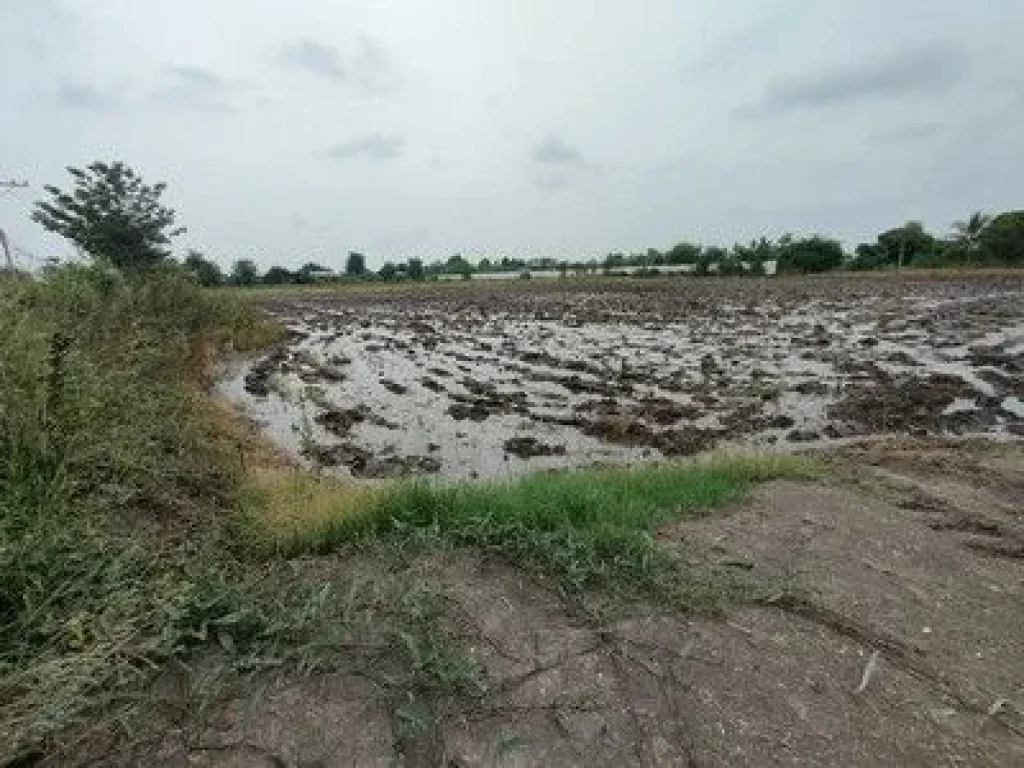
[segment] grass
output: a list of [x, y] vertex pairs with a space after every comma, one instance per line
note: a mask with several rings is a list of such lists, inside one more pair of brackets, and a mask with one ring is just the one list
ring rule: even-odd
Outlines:
[[[255, 347], [280, 338], [281, 331], [243, 302], [212, 300], [173, 269], [153, 271], [144, 282], [129, 281], [102, 268], [68, 267], [50, 272], [44, 280], [0, 279], [0, 724], [0, 761], [70, 725], [87, 710], [148, 679], [164, 661], [187, 653], [201, 627], [236, 621], [256, 621], [252, 641], [265, 646], [274, 634], [268, 629], [280, 613], [246, 614], [257, 592], [252, 575], [223, 554], [224, 525], [243, 479], [232, 445], [221, 438], [202, 405], [200, 374], [213, 347]], [[250, 644], [240, 629], [239, 652]]]
[[337, 543], [337, 531], [349, 521], [358, 519], [378, 502], [385, 490], [385, 486], [349, 482], [290, 467], [262, 466], [249, 471], [246, 491], [241, 499], [242, 523], [237, 534], [249, 549], [283, 555], [329, 552]]
[[286, 554], [327, 552], [345, 545], [378, 541], [423, 546], [464, 547], [499, 556], [526, 567], [540, 570], [555, 578], [570, 594], [594, 587], [638, 590], [671, 599], [686, 609], [710, 609], [716, 597], [709, 593], [699, 597], [678, 553], [658, 543], [659, 528], [684, 518], [696, 516], [741, 498], [755, 483], [777, 477], [813, 477], [820, 471], [815, 463], [801, 456], [718, 457], [701, 462], [622, 469], [605, 469], [538, 474], [507, 482], [484, 484], [411, 483], [360, 492], [360, 486], [349, 484], [295, 486], [296, 503], [288, 502], [288, 489], [278, 485], [275, 492], [284, 492], [284, 507], [305, 510], [283, 519], [274, 511], [282, 507], [282, 496], [271, 494], [272, 505], [250, 509], [248, 530], [254, 538]]

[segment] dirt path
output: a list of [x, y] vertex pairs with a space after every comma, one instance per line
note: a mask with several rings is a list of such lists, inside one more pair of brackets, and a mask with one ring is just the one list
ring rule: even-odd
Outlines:
[[[765, 486], [742, 508], [676, 530], [715, 561], [747, 564], [758, 582], [779, 587], [765, 607], [744, 609], [729, 618], [741, 637], [710, 627], [709, 662], [691, 667], [699, 705], [691, 722], [698, 765], [869, 765], [1020, 765], [1024, 759], [1024, 638], [1020, 633], [1024, 611], [1024, 467], [1022, 460], [958, 456], [946, 449], [911, 447], [851, 451], [847, 456], [860, 464], [856, 476], [869, 491], [778, 482]], [[861, 693], [855, 693], [875, 651], [874, 673]]]
[[[842, 479], [822, 485], [784, 481], [767, 484], [740, 506], [659, 532], [666, 545], [682, 547], [700, 568], [731, 569], [759, 585], [763, 600], [730, 611], [724, 618], [685, 618], [642, 606], [568, 606], [555, 591], [503, 563], [448, 553], [415, 562], [412, 575], [441, 588], [449, 627], [466, 641], [470, 657], [485, 670], [486, 688], [444, 696], [388, 685], [389, 670], [357, 668], [278, 681], [211, 711], [203, 726], [168, 727], [158, 752], [121, 754], [119, 762], [163, 766], [673, 766], [1012, 766], [1024, 764], [1024, 454], [1012, 450], [905, 440], [847, 449], [836, 462]], [[317, 573], [380, 569], [380, 563], [316, 560]]]

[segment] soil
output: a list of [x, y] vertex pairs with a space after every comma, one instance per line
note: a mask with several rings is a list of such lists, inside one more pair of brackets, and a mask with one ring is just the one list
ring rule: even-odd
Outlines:
[[[779, 481], [761, 486], [748, 500], [702, 519], [665, 525], [657, 538], [685, 553], [699, 573], [733, 572], [756, 587], [756, 598], [715, 617], [683, 616], [652, 605], [571, 604], [547, 583], [493, 557], [448, 553], [422, 556], [406, 568], [444, 590], [446, 619], [487, 674], [487, 689], [479, 694], [425, 697], [412, 690], [398, 696], [386, 684], [387, 670], [357, 669], [279, 677], [246, 695], [231, 696], [191, 720], [169, 699], [153, 717], [176, 713], [155, 744], [110, 747], [99, 763], [155, 766], [700, 766], [1018, 766], [1024, 764], [1024, 635], [1020, 632], [1024, 587], [1024, 452], [986, 444], [907, 438], [858, 444], [829, 455], [839, 474], [826, 483]], [[349, 555], [295, 564], [318, 576], [373, 573], [398, 564], [361, 563]], [[410, 717], [420, 724], [413, 734], [399, 726]]]
[[512, 454], [524, 459], [540, 456], [560, 455], [565, 453], [565, 446], [559, 445], [550, 445], [540, 442], [534, 437], [515, 437], [505, 441], [504, 448], [507, 453]]
[[[561, 467], [657, 460], [732, 445], [813, 445], [885, 434], [1018, 438], [1024, 424], [1024, 279], [1007, 277], [942, 278], [829, 276], [816, 279], [607, 281], [520, 285], [474, 285], [300, 298], [270, 304], [267, 309], [293, 330], [291, 342], [240, 370], [221, 390], [266, 426], [282, 447], [298, 456], [310, 438], [320, 446], [305, 453], [325, 457], [340, 440], [372, 456], [433, 457], [444, 477], [493, 477]], [[566, 449], [557, 453], [505, 451], [505, 441], [527, 437]], [[330, 422], [355, 408], [366, 416], [361, 420]], [[339, 461], [328, 470], [352, 475], [351, 462]], [[314, 428], [301, 441], [298, 436], [310, 410]]]

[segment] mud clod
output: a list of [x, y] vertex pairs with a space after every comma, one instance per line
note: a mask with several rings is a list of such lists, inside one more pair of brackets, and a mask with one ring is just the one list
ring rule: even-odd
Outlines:
[[505, 452], [516, 456], [522, 459], [527, 459], [542, 456], [565, 455], [567, 448], [563, 445], [551, 445], [543, 443], [534, 437], [514, 437], [505, 441], [503, 445]]

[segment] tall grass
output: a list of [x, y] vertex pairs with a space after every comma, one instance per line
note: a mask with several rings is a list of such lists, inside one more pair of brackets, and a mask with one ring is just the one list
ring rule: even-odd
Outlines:
[[[803, 456], [776, 456], [717, 457], [709, 461], [625, 469], [606, 469], [538, 474], [507, 482], [454, 484], [411, 483], [378, 490], [371, 496], [354, 494], [351, 486], [318, 486], [311, 515], [283, 519], [257, 507], [256, 532], [284, 552], [324, 552], [352, 542], [380, 541], [462, 547], [488, 552], [549, 574], [573, 594], [590, 587], [629, 587], [672, 600], [689, 609], [713, 609], [714, 594], [697, 594], [677, 551], [657, 543], [659, 527], [700, 514], [741, 498], [756, 482], [778, 477], [811, 477], [818, 473], [817, 465]], [[282, 488], [278, 485], [273, 508], [282, 507]]]
[[201, 529], [215, 543], [218, 522], [234, 502], [241, 479], [237, 459], [198, 409], [199, 388], [194, 373], [197, 349], [213, 344], [256, 344], [278, 333], [258, 312], [213, 301], [173, 269], [150, 273], [144, 282], [131, 282], [101, 268], [69, 267], [52, 272], [45, 280], [0, 280], [0, 724], [0, 757], [67, 724], [102, 690], [114, 690], [148, 673], [157, 658], [178, 652], [178, 639], [189, 630], [205, 584], [225, 580], [226, 567], [198, 568], [198, 560], [177, 544]]

